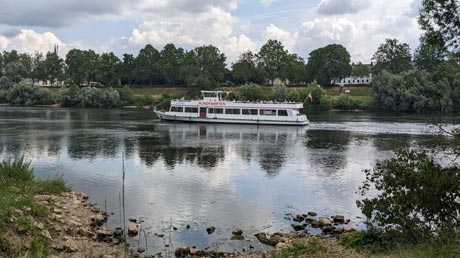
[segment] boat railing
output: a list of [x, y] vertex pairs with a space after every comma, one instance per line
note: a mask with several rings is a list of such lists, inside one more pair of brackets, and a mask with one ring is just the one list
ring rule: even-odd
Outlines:
[[[234, 101], [228, 100], [223, 100], [219, 102], [228, 102], [239, 103], [258, 104], [304, 104], [301, 102], [285, 101], [281, 102], [277, 101], [240, 101], [232, 100]], [[174, 99], [171, 101], [189, 102], [200, 101], [204, 101], [202, 100], [192, 100], [178, 99]]]

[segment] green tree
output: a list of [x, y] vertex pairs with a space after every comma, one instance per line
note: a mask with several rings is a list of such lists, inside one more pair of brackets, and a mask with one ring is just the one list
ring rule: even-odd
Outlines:
[[3, 60], [4, 62], [3, 58], [3, 55], [1, 51], [0, 53], [0, 78], [2, 77], [3, 73], [4, 65]]
[[224, 77], [226, 73], [225, 65], [226, 57], [217, 47], [210, 45], [204, 46], [196, 48], [193, 50], [196, 54], [197, 59], [198, 63], [198, 67], [201, 75], [209, 79], [213, 83], [217, 84], [222, 82]]
[[54, 85], [57, 81], [58, 80], [63, 80], [64, 78], [64, 60], [59, 57], [56, 52], [48, 52], [46, 56], [46, 58], [44, 62], [44, 72], [46, 75], [48, 80], [50, 81], [51, 85]]
[[441, 37], [437, 37], [435, 46], [444, 46], [449, 47], [458, 52], [460, 49], [460, 16], [458, 15], [460, 11], [460, 2], [457, 0], [422, 0], [422, 6], [420, 10], [419, 23], [422, 29], [426, 31], [429, 34], [435, 34], [439, 33]]
[[109, 52], [111, 53], [102, 53], [99, 57], [97, 61], [97, 64], [95, 68], [97, 71], [97, 75], [98, 81], [102, 82], [105, 85], [116, 85], [120, 76], [119, 77], [120, 59], [116, 56], [115, 56], [113, 52]]
[[161, 71], [164, 79], [166, 83], [173, 85], [180, 83], [181, 78], [178, 72], [183, 62], [185, 57], [185, 53], [182, 48], [178, 48], [173, 44], [170, 43], [164, 46], [164, 47], [160, 53], [161, 63]]
[[149, 44], [148, 44], [142, 49], [141, 49], [139, 53], [134, 62], [135, 72], [136, 79], [140, 82], [144, 84], [147, 82], [151, 85], [155, 82], [159, 81], [161, 76], [160, 69], [160, 55], [159, 51]]
[[126, 81], [130, 87], [131, 85], [131, 84], [134, 79], [134, 61], [135, 59], [133, 55], [131, 54], [123, 54], [123, 59], [120, 65], [120, 76], [123, 82], [126, 83]]
[[410, 48], [408, 44], [404, 43], [399, 43], [398, 39], [386, 39], [385, 43], [380, 45], [377, 50], [372, 59], [376, 62], [373, 71], [377, 72], [381, 72], [382, 70], [386, 70], [392, 73], [398, 73], [412, 69]]
[[447, 49], [442, 45], [440, 45], [438, 40], [432, 40], [431, 38], [437, 35], [432, 35], [424, 34], [420, 39], [420, 45], [416, 50], [414, 54], [414, 61], [418, 69], [422, 69], [431, 70], [433, 69], [441, 63], [442, 63], [447, 56]]
[[250, 51], [246, 51], [248, 52], [243, 53], [236, 62], [232, 64], [232, 79], [235, 83], [242, 84], [251, 82], [256, 83], [264, 83], [264, 71], [259, 68], [256, 63], [256, 56]]
[[3, 65], [5, 66], [11, 63], [20, 61], [19, 53], [15, 50], [11, 50], [10, 52], [6, 51], [3, 51]]
[[332, 101], [330, 97], [328, 96], [326, 91], [315, 81], [314, 81], [310, 83], [309, 83], [306, 90], [308, 96], [311, 96], [311, 98], [309, 97], [306, 103], [306, 107], [313, 110], [318, 111], [327, 111], [331, 109], [332, 107]]
[[302, 57], [301, 57], [296, 54], [292, 54], [287, 56], [287, 62], [286, 60], [287, 65], [285, 66], [288, 70], [283, 73], [287, 75], [286, 76], [286, 77], [291, 83], [298, 84], [305, 81], [306, 73], [306, 66], [305, 62]]
[[350, 75], [352, 68], [350, 62], [350, 55], [345, 47], [339, 44], [332, 44], [325, 47], [314, 50], [309, 55], [307, 66], [308, 78], [312, 80], [316, 80], [320, 85], [331, 85], [331, 82], [333, 79], [340, 78]]
[[250, 84], [246, 84], [239, 87], [239, 93], [240, 96], [243, 100], [252, 101], [262, 100], [263, 98], [263, 94], [262, 89], [259, 85], [251, 83]]
[[68, 76], [75, 84], [80, 85], [85, 82], [89, 84], [89, 81], [96, 81], [96, 70], [95, 68], [98, 61], [99, 55], [92, 50], [86, 50], [84, 51], [76, 49], [72, 49], [67, 53], [66, 57], [65, 62], [67, 66], [67, 72]]
[[27, 72], [27, 71], [23, 64], [19, 61], [15, 61], [13, 62], [9, 62], [5, 67], [4, 72], [4, 76], [7, 77], [10, 82], [17, 83], [21, 81], [22, 79], [26, 78]]
[[[287, 59], [288, 51], [284, 49], [283, 44], [279, 41], [270, 39], [262, 46], [258, 54], [257, 53], [258, 64], [265, 72], [270, 80], [270, 84], [272, 84], [276, 78], [281, 76], [281, 70]], [[285, 79], [287, 76], [286, 77], [281, 79]]]
[[359, 77], [362, 77], [369, 76], [370, 70], [369, 72], [369, 68], [365, 65], [361, 63], [357, 63], [359, 64], [353, 65], [351, 75]]
[[32, 61], [33, 65], [32, 77], [32, 81], [35, 82], [35, 79], [42, 80], [46, 80], [47, 78], [45, 66], [45, 59], [42, 53], [41, 52], [37, 52], [33, 57]]
[[17, 105], [33, 106], [39, 104], [48, 104], [52, 101], [50, 92], [46, 89], [40, 88], [29, 84], [24, 81], [15, 84], [8, 92], [7, 98], [9, 103]]

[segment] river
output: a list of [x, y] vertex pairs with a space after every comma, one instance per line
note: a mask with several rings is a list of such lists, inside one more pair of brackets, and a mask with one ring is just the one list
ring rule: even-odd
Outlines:
[[[37, 175], [42, 178], [62, 176], [73, 190], [87, 192], [91, 201], [110, 214], [108, 225], [113, 227], [121, 225], [119, 199], [122, 188], [122, 156], [125, 155], [126, 218], [143, 219], [142, 226], [146, 233], [149, 249], [160, 253], [166, 244], [216, 248], [227, 251], [240, 250], [254, 244], [253, 235], [258, 232], [291, 231], [291, 223], [284, 214], [300, 214], [315, 210], [320, 216], [345, 215], [355, 227], [363, 227], [363, 217], [355, 202], [361, 197], [356, 193], [364, 178], [363, 169], [371, 169], [376, 163], [392, 156], [392, 151], [401, 147], [427, 148], [436, 137], [436, 130], [428, 126], [431, 116], [382, 115], [359, 112], [332, 112], [309, 115], [311, 125], [303, 127], [171, 123], [155, 120], [153, 112], [148, 110], [62, 109], [0, 107], [0, 159], [23, 156], [31, 161]], [[249, 241], [229, 241], [233, 227], [240, 227]], [[208, 226], [216, 226], [216, 233], [209, 235], [205, 231]], [[171, 224], [178, 229], [172, 231]], [[162, 238], [156, 234], [166, 234]]]

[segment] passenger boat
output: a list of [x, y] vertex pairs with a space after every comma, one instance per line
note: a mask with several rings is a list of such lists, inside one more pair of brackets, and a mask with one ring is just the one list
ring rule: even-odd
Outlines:
[[224, 100], [225, 92], [221, 91], [201, 91], [203, 98], [200, 100], [172, 100], [168, 111], [154, 109], [154, 111], [159, 118], [163, 120], [189, 122], [226, 123], [272, 125], [307, 125], [309, 122], [306, 115], [299, 113], [303, 107], [303, 103], [295, 103], [268, 101], [248, 102]]

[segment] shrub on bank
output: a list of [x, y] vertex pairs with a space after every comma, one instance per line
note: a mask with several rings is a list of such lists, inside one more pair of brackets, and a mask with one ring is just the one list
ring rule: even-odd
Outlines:
[[111, 88], [109, 88], [103, 92], [102, 97], [102, 103], [101, 103], [103, 107], [107, 108], [120, 107], [121, 105], [121, 99], [119, 94], [118, 91], [117, 91], [110, 87]]
[[239, 90], [241, 99], [247, 101], [252, 101], [263, 100], [264, 98], [262, 89], [259, 85], [251, 83], [249, 84], [247, 84], [240, 86]]
[[6, 90], [0, 90], [0, 103], [7, 103], [8, 101], [8, 97], [7, 99], [8, 93], [8, 91]]
[[351, 110], [356, 108], [357, 107], [357, 103], [353, 100], [354, 99], [347, 94], [343, 94], [342, 92], [338, 98], [333, 101], [333, 106], [335, 109], [346, 110]]
[[12, 86], [8, 91], [7, 97], [7, 101], [12, 104], [19, 105], [30, 106], [44, 104], [51, 104], [54, 102], [50, 92], [46, 89], [40, 88], [36, 86], [31, 85], [23, 81], [22, 81]]
[[124, 86], [124, 87], [116, 89], [120, 97], [121, 104], [122, 106], [133, 105], [134, 101], [133, 93], [129, 87], [128, 86]]

